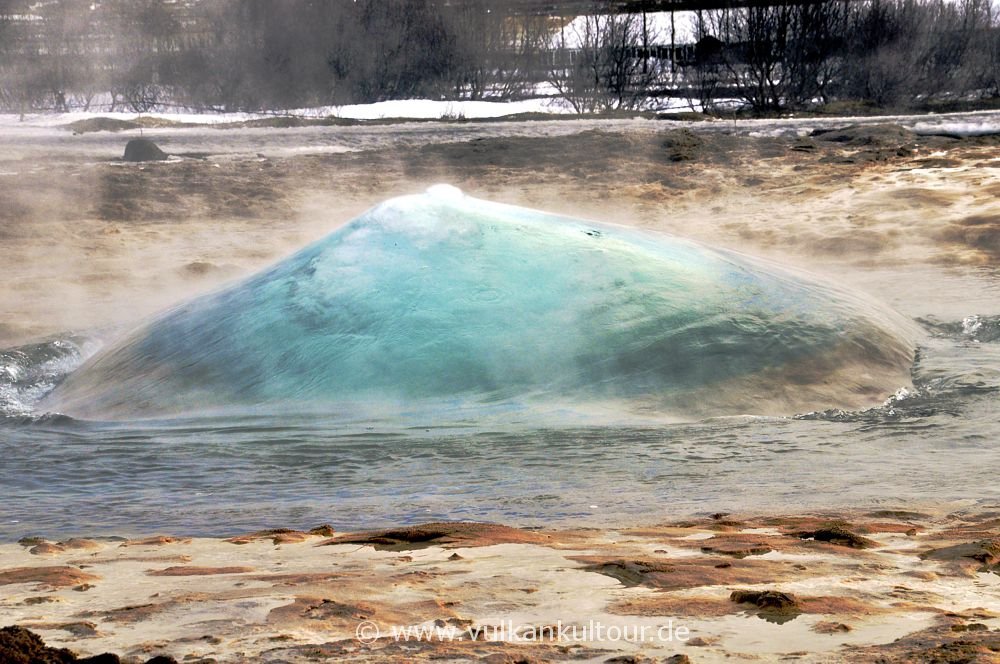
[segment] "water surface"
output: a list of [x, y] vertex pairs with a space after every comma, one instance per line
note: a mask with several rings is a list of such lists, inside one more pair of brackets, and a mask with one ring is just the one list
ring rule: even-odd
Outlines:
[[[475, 421], [443, 427], [416, 414], [405, 419], [352, 419], [348, 416], [251, 417], [115, 423], [86, 422], [51, 416], [14, 416], [0, 424], [0, 542], [28, 535], [131, 535], [159, 532], [194, 535], [220, 535], [267, 527], [310, 527], [322, 523], [353, 529], [440, 519], [483, 519], [523, 525], [584, 523], [607, 526], [655, 521], [697, 512], [928, 505], [957, 502], [985, 505], [1000, 503], [1000, 447], [1000, 304], [995, 273], [922, 272], [936, 280], [936, 288], [902, 288], [915, 275], [896, 271], [896, 284], [877, 274], [900, 310], [921, 321], [925, 332], [913, 373], [915, 389], [869, 411], [814, 413], [785, 418], [734, 417], [679, 424], [547, 424], [529, 412], [494, 411]], [[934, 317], [966, 306], [968, 316]]]

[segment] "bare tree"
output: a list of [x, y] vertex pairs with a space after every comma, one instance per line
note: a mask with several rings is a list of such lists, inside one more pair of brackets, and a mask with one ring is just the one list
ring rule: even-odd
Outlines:
[[25, 4], [23, 0], [0, 0], [0, 105], [7, 109], [19, 109], [23, 117], [25, 106], [24, 84], [25, 68], [22, 63], [24, 59], [22, 54], [23, 42], [16, 25], [16, 18], [24, 10]]
[[704, 11], [698, 11], [695, 17], [694, 36], [697, 42], [681, 62], [684, 93], [692, 110], [700, 112], [712, 112], [716, 110], [718, 100], [729, 80], [725, 54], [726, 45], [711, 33]]
[[484, 0], [471, 0], [445, 13], [449, 31], [455, 38], [455, 50], [451, 76], [454, 82], [455, 96], [476, 99], [492, 99], [503, 100], [526, 96], [532, 91], [542, 54], [550, 35], [550, 25], [547, 17], [510, 15], [494, 9], [496, 3], [488, 3]]
[[968, 66], [973, 73], [973, 85], [981, 95], [1000, 99], [1000, 27], [998, 27], [998, 7], [989, 2], [985, 2], [981, 10], [985, 15], [983, 23], [974, 33], [969, 51]]
[[550, 70], [550, 82], [564, 99], [579, 113], [638, 108], [646, 103], [663, 73], [658, 60], [651, 65], [645, 55], [645, 45], [648, 34], [644, 34], [641, 16], [634, 14], [600, 14], [594, 13], [578, 17], [560, 32], [555, 53], [556, 60]]
[[845, 40], [850, 38], [846, 33], [848, 22], [848, 3], [838, 0], [827, 1], [792, 6], [789, 33], [786, 38], [782, 64], [782, 82], [784, 104], [789, 107], [797, 107], [817, 102], [828, 103], [830, 96], [830, 87], [840, 74], [843, 60], [842, 56]]
[[723, 59], [736, 95], [755, 111], [764, 112], [805, 105], [828, 97], [828, 89], [838, 70], [846, 20], [845, 4], [837, 0], [806, 4], [783, 4], [708, 11], [709, 18], [703, 30], [724, 41]]
[[334, 48], [329, 58], [330, 65], [341, 84], [336, 90], [339, 101], [367, 102], [423, 96], [439, 97], [451, 89], [448, 78], [455, 58], [455, 35], [449, 31], [442, 14], [424, 0], [399, 0], [391, 3], [380, 0], [358, 0], [340, 27], [340, 31], [334, 38]]
[[782, 64], [791, 29], [793, 8], [789, 5], [778, 5], [716, 10], [708, 13], [709, 30], [726, 44], [725, 59], [726, 67], [738, 95], [757, 112], [780, 110], [784, 100], [782, 81]]
[[954, 99], [966, 95], [978, 95], [980, 58], [989, 51], [989, 45], [983, 42], [983, 37], [992, 31], [992, 8], [987, 0], [962, 0], [956, 3], [940, 1], [930, 3], [926, 10], [931, 15], [927, 22], [932, 28], [936, 38], [927, 40], [928, 44], [921, 95], [929, 99], [935, 98]]
[[848, 30], [851, 37], [845, 50], [845, 69], [839, 91], [842, 97], [865, 99], [881, 107], [907, 107], [943, 95], [954, 94], [966, 85], [960, 80], [964, 77], [973, 37], [981, 23], [989, 20], [979, 3], [974, 1], [956, 5], [937, 0], [871, 0], [853, 6]]

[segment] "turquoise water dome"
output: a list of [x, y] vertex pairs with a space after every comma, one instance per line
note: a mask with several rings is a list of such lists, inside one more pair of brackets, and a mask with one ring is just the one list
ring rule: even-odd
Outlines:
[[323, 239], [246, 280], [167, 311], [99, 353], [54, 390], [43, 406], [80, 418], [127, 419], [218, 412], [337, 412], [367, 406], [416, 412], [442, 402], [466, 414], [490, 404], [610, 410], [681, 418], [736, 414], [778, 414], [830, 407], [854, 408], [879, 401], [908, 382], [914, 342], [905, 321], [866, 299], [767, 263], [672, 236], [573, 219], [472, 198], [449, 186], [436, 186], [424, 193], [392, 199], [375, 207]]

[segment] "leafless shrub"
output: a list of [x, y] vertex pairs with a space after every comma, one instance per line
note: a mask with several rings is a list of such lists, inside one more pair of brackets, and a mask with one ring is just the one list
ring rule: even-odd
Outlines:
[[845, 66], [839, 92], [840, 97], [865, 99], [881, 107], [910, 107], [936, 98], [961, 97], [973, 92], [982, 82], [982, 72], [997, 61], [993, 55], [988, 55], [990, 36], [995, 40], [997, 29], [989, 3], [985, 0], [965, 0], [956, 4], [938, 0], [871, 0], [852, 5], [844, 58]]
[[449, 33], [455, 36], [454, 49], [449, 75], [453, 83], [455, 96], [473, 99], [489, 99], [504, 100], [526, 96], [531, 93], [549, 37], [551, 26], [548, 17], [528, 15], [511, 16], [494, 10], [495, 4], [484, 0], [470, 0], [445, 15]]
[[652, 63], [643, 54], [649, 35], [643, 33], [642, 18], [635, 14], [604, 14], [594, 13], [579, 17], [561, 31], [549, 80], [563, 98], [579, 113], [639, 108], [648, 100], [649, 94], [655, 90], [663, 72], [658, 61]]
[[826, 99], [829, 86], [835, 78], [838, 67], [837, 56], [843, 42], [846, 23], [846, 11], [842, 2], [831, 1], [801, 5], [783, 4], [720, 9], [707, 12], [707, 18], [698, 26], [701, 38], [715, 37], [723, 42], [720, 56], [725, 68], [732, 93], [755, 111], [764, 112], [805, 105], [818, 98]]

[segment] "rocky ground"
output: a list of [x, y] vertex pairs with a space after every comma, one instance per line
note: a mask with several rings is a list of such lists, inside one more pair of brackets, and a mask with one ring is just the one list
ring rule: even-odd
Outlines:
[[[885, 509], [868, 513], [783, 516], [718, 514], [684, 521], [616, 530], [524, 530], [489, 524], [437, 523], [384, 531], [336, 533], [324, 526], [309, 532], [274, 530], [221, 539], [154, 537], [140, 540], [76, 539], [56, 543], [38, 537], [0, 546], [0, 623], [20, 627], [0, 632], [0, 660], [17, 662], [9, 653], [32, 639], [25, 629], [42, 636], [51, 648], [66, 648], [83, 657], [116, 652], [125, 661], [144, 662], [158, 656], [185, 662], [434, 661], [531, 662], [689, 662], [754, 661], [842, 662], [1000, 662], [1000, 513], [932, 514]], [[425, 630], [400, 637], [405, 626]]]

